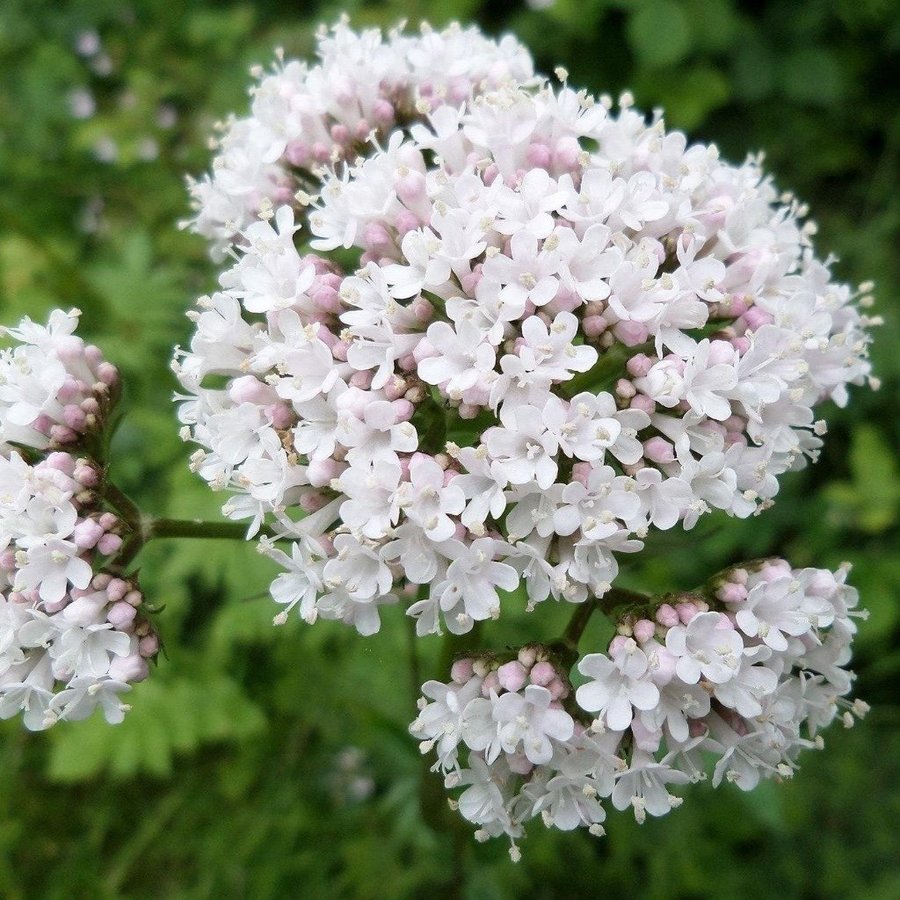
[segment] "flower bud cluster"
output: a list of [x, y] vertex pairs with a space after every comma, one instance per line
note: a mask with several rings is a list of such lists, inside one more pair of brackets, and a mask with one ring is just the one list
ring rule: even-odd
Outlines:
[[15, 451], [7, 458], [0, 456], [0, 719], [22, 712], [25, 726], [34, 731], [48, 727], [61, 718], [80, 720], [100, 705], [108, 722], [120, 722], [126, 708], [118, 696], [148, 675], [147, 660], [155, 656], [159, 643], [152, 627], [141, 611], [143, 595], [133, 582], [99, 571], [105, 560], [118, 551], [122, 543], [119, 517], [100, 508], [94, 489], [101, 479], [95, 466], [58, 451], [31, 467]]
[[[617, 553], [637, 551], [650, 528], [690, 527], [711, 509], [745, 518], [772, 502], [782, 473], [816, 456], [825, 427], [813, 408], [826, 398], [845, 403], [848, 384], [866, 381], [869, 320], [857, 309], [855, 291], [831, 281], [827, 266], [814, 258], [802, 206], [780, 196], [753, 159], [737, 167], [632, 109], [564, 87], [506, 81], [500, 88], [430, 108], [370, 146], [370, 155], [329, 173], [307, 221], [321, 259], [297, 251], [292, 207], [243, 228], [237, 261], [221, 278], [222, 291], [200, 301], [195, 337], [174, 365], [186, 393], [180, 411], [185, 437], [199, 444], [193, 466], [214, 488], [235, 491], [225, 514], [250, 520], [251, 537], [267, 518], [301, 543], [277, 592], [312, 621], [319, 613], [377, 629], [377, 604], [420, 592], [409, 608], [420, 635], [446, 628], [459, 634], [500, 612], [499, 592], [524, 587], [529, 608], [549, 598], [577, 602], [606, 593], [618, 572]], [[345, 275], [329, 254], [359, 252], [362, 268]]]
[[46, 327], [25, 317], [16, 328], [0, 328], [0, 337], [9, 336], [17, 341], [16, 347], [0, 350], [0, 454], [8, 455], [10, 443], [39, 450], [64, 449], [101, 429], [117, 390], [119, 378], [116, 367], [104, 360], [98, 347], [86, 344], [74, 332], [81, 312], [74, 309], [68, 312], [53, 310]]
[[508, 80], [527, 81], [532, 77], [532, 61], [527, 51], [511, 37], [491, 41], [476, 29], [454, 24], [439, 32], [424, 26], [418, 36], [370, 29], [357, 34], [343, 21], [318, 33], [314, 66], [295, 60], [285, 62], [280, 54], [274, 72], [253, 71], [259, 82], [251, 89], [252, 107], [249, 117], [229, 119], [215, 145], [217, 152], [211, 174], [189, 184], [197, 216], [190, 223], [196, 231], [212, 240], [219, 254], [261, 214], [266, 215], [277, 205], [294, 202], [300, 210], [317, 190], [324, 167], [366, 152], [367, 143], [407, 124], [426, 111], [462, 103], [477, 91], [498, 86]]
[[[566, 676], [526, 646], [517, 659], [500, 665], [487, 659], [457, 661], [450, 684], [425, 683], [419, 715], [410, 728], [425, 753], [436, 749], [436, 767], [446, 774], [447, 788], [468, 785], [457, 802], [460, 812], [489, 835], [521, 836], [523, 823], [540, 813], [546, 825], [566, 829], [587, 825], [596, 832], [605, 815], [598, 800], [609, 797], [615, 809], [632, 808], [637, 820], [664, 814], [681, 803], [668, 787], [704, 779], [704, 754], [714, 754], [713, 787], [725, 780], [751, 791], [763, 777], [790, 778], [801, 749], [822, 747], [820, 731], [839, 715], [848, 726], [869, 708], [861, 701], [847, 702], [853, 676], [845, 669], [855, 628], [857, 592], [845, 583], [848, 567], [837, 570], [791, 569], [786, 560], [774, 559], [728, 571], [701, 594], [673, 597], [622, 619], [607, 652], [586, 655], [577, 663], [582, 682], [570, 699]], [[461, 744], [469, 748], [468, 768], [461, 769], [457, 750]]]
[[159, 648], [156, 634], [141, 610], [144, 598], [135, 584], [102, 571], [119, 552], [129, 528], [103, 501], [104, 476], [101, 466], [89, 457], [74, 454], [100, 435], [117, 394], [118, 374], [95, 347], [86, 344], [74, 334], [79, 312], [55, 310], [46, 327], [25, 318], [16, 329], [4, 329], [19, 345], [0, 353], [0, 719], [22, 713], [26, 728], [39, 731], [62, 719], [82, 719], [100, 705], [108, 722], [120, 722], [126, 708], [118, 696], [148, 674], [148, 662]]

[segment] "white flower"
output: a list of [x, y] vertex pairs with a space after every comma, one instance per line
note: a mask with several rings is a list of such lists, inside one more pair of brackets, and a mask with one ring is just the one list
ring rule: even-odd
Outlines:
[[668, 763], [669, 756], [657, 763], [647, 752], [634, 749], [630, 767], [619, 776], [612, 794], [612, 801], [615, 808], [621, 810], [632, 807], [636, 821], [640, 824], [644, 822], [647, 813], [654, 816], [664, 815], [681, 803], [680, 799], [670, 794], [666, 786], [670, 784], [686, 784], [690, 779], [688, 775], [673, 768]]
[[531, 684], [527, 686], [522, 693], [506, 693], [497, 698], [493, 705], [493, 718], [499, 725], [499, 738], [504, 751], [508, 753], [515, 753], [521, 746], [528, 760], [535, 765], [548, 762], [553, 754], [551, 739], [558, 741], [567, 741], [573, 734], [574, 722], [565, 710], [551, 707], [552, 696], [546, 688]]
[[579, 706], [589, 712], [599, 712], [604, 718], [608, 727], [615, 731], [622, 731], [630, 725], [633, 715], [633, 708], [640, 710], [652, 710], [659, 702], [659, 689], [649, 678], [647, 657], [632, 639], [628, 639], [620, 651], [612, 659], [604, 654], [589, 654], [579, 661], [578, 670], [591, 680], [579, 687], [576, 692], [576, 699]]
[[687, 626], [676, 626], [668, 630], [666, 637], [666, 648], [677, 658], [676, 673], [681, 680], [688, 684], [695, 684], [702, 677], [715, 684], [723, 684], [734, 677], [739, 669], [744, 648], [743, 642], [726, 617], [716, 612], [697, 613]]

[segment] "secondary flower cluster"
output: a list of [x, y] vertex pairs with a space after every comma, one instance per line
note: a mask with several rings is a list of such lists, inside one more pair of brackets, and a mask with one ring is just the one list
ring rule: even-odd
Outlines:
[[118, 695], [148, 674], [147, 660], [156, 655], [158, 640], [150, 624], [140, 612], [143, 596], [134, 584], [102, 570], [122, 546], [123, 522], [102, 502], [103, 471], [94, 460], [52, 448], [62, 446], [78, 447], [101, 434], [119, 379], [115, 368], [73, 334], [78, 314], [56, 310], [45, 328], [26, 319], [7, 333], [22, 343], [0, 356], [0, 609], [0, 719], [22, 713], [27, 728], [41, 730], [61, 719], [83, 719], [99, 705], [110, 723], [121, 721], [125, 708]]
[[197, 215], [191, 226], [212, 241], [219, 255], [259, 216], [286, 202], [303, 205], [306, 194], [316, 193], [324, 167], [366, 153], [369, 142], [444, 104], [459, 105], [480, 89], [494, 87], [510, 79], [526, 81], [532, 77], [532, 61], [526, 50], [510, 36], [495, 43], [473, 28], [464, 29], [455, 24], [439, 32], [424, 26], [418, 36], [392, 31], [385, 38], [377, 28], [355, 33], [342, 21], [332, 28], [319, 31], [316, 49], [318, 62], [311, 66], [296, 60], [285, 63], [281, 57], [275, 71], [265, 75], [261, 68], [253, 70], [258, 82], [252, 89], [252, 114], [223, 124], [211, 175], [189, 184]]
[[[224, 508], [229, 516], [249, 519], [251, 536], [274, 517], [277, 530], [300, 541], [274, 591], [288, 609], [352, 621], [365, 634], [379, 628], [378, 606], [423, 587], [409, 609], [420, 633], [469, 631], [474, 622], [499, 615], [499, 592], [525, 586], [529, 608], [549, 598], [580, 602], [607, 592], [619, 569], [614, 553], [638, 551], [649, 528], [689, 527], [713, 508], [744, 518], [773, 501], [780, 474], [816, 456], [825, 427], [813, 408], [827, 398], [844, 403], [848, 384], [866, 380], [867, 324], [849, 287], [832, 282], [827, 267], [813, 256], [802, 206], [780, 197], [754, 159], [738, 167], [721, 161], [714, 147], [693, 144], [632, 109], [626, 96], [615, 114], [609, 100], [531, 80], [523, 84], [507, 64], [502, 84], [438, 105], [418, 105], [417, 116], [370, 145], [370, 156], [329, 172], [307, 218], [317, 255], [298, 251], [294, 210], [287, 205], [242, 229], [235, 264], [221, 276], [222, 291], [201, 301], [192, 345], [174, 364], [186, 393], [180, 411], [185, 437], [201, 445], [193, 465], [214, 488], [237, 492]], [[344, 275], [336, 258], [360, 253], [360, 269]], [[299, 510], [318, 513], [298, 523]]]
[[81, 312], [54, 310], [46, 327], [25, 317], [16, 329], [0, 328], [0, 337], [8, 335], [18, 342], [14, 347], [0, 350], [0, 455], [8, 455], [11, 443], [38, 450], [65, 448], [99, 431], [117, 392], [118, 376], [116, 368], [104, 360], [99, 348], [84, 343], [74, 332]]
[[[435, 769], [444, 772], [448, 789], [466, 787], [452, 806], [480, 828], [476, 836], [522, 836], [524, 823], [540, 814], [546, 826], [567, 830], [583, 826], [600, 835], [605, 813], [600, 799], [609, 798], [616, 809], [632, 808], [637, 820], [662, 815], [683, 802], [669, 788], [704, 779], [704, 753], [716, 756], [712, 786], [726, 780], [750, 791], [764, 777], [790, 778], [801, 749], [822, 747], [819, 731], [842, 712], [846, 726], [865, 713], [867, 704], [840, 699], [850, 691], [853, 675], [842, 667], [849, 661], [857, 593], [845, 584], [846, 570], [794, 569], [777, 558], [731, 570], [712, 583], [706, 592], [665, 599], [623, 619], [607, 653], [588, 654], [577, 663], [583, 682], [571, 696], [567, 679], [542, 648], [526, 647], [506, 663], [489, 657], [457, 660], [449, 684], [426, 682], [418, 716], [410, 728], [425, 753], [436, 750]], [[460, 745], [469, 751], [465, 769], [459, 759]]]

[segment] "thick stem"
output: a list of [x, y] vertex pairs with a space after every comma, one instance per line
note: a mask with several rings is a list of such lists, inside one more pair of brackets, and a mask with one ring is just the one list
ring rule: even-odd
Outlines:
[[103, 487], [103, 496], [123, 517], [130, 526], [136, 530], [140, 530], [143, 519], [143, 515], [137, 504], [115, 485], [111, 481], [106, 481]]
[[576, 607], [562, 637], [558, 643], [570, 653], [577, 653], [578, 643], [594, 612], [598, 610], [608, 615], [612, 614], [621, 607], [646, 604], [650, 598], [647, 595], [621, 588], [612, 588], [599, 598], [595, 597], [581, 604]]
[[228, 539], [247, 540], [247, 525], [239, 522], [209, 522], [198, 520], [188, 520], [164, 519], [147, 520], [144, 527], [147, 541], [156, 538], [185, 538]]

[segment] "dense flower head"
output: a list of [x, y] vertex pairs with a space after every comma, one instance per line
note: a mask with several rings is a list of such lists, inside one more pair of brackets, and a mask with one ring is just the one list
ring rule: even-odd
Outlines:
[[661, 599], [622, 619], [607, 652], [586, 654], [577, 664], [582, 683], [572, 692], [565, 670], [544, 647], [527, 646], [513, 658], [463, 658], [454, 663], [450, 683], [427, 681], [411, 731], [424, 753], [436, 752], [435, 769], [444, 772], [447, 789], [465, 788], [452, 805], [486, 837], [506, 834], [515, 841], [527, 821], [540, 814], [546, 826], [567, 830], [581, 826], [601, 835], [605, 812], [600, 800], [608, 798], [616, 809], [632, 809], [637, 821], [667, 813], [682, 802], [670, 787], [706, 779], [704, 763], [713, 756], [712, 786], [728, 780], [746, 792], [764, 778], [790, 778], [802, 749], [822, 747], [820, 731], [839, 715], [848, 726], [868, 709], [864, 702], [844, 700], [854, 677], [847, 669], [858, 593], [844, 582], [848, 570], [794, 569], [784, 560], [774, 558], [727, 571], [700, 592]]
[[[832, 281], [827, 265], [814, 257], [802, 205], [779, 194], [753, 157], [738, 167], [633, 109], [628, 95], [618, 104], [516, 74], [508, 59], [496, 84], [470, 77], [462, 94], [423, 104], [327, 171], [300, 218], [288, 203], [243, 221], [220, 291], [201, 300], [191, 346], [174, 363], [185, 392], [180, 409], [185, 437], [199, 444], [193, 467], [215, 488], [235, 492], [223, 509], [258, 533], [264, 523], [299, 542], [290, 555], [264, 544], [288, 570], [276, 583], [277, 599], [311, 621], [320, 615], [352, 622], [364, 634], [379, 628], [378, 605], [409, 597], [419, 633], [469, 631], [475, 622], [500, 615], [501, 593], [524, 587], [529, 609], [549, 598], [578, 603], [607, 591], [618, 573], [616, 554], [636, 552], [650, 529], [688, 528], [712, 509], [745, 518], [772, 503], [781, 474], [816, 458], [826, 426], [813, 409], [825, 399], [844, 404], [848, 385], [866, 381], [867, 324], [851, 288]], [[341, 265], [352, 255], [360, 264], [349, 273]]]
[[24, 318], [17, 327], [2, 330], [17, 343], [0, 352], [0, 719], [22, 713], [27, 728], [40, 731], [61, 719], [83, 719], [99, 706], [109, 722], [120, 722], [126, 708], [119, 696], [148, 675], [148, 661], [156, 655], [159, 639], [142, 609], [143, 596], [135, 583], [109, 571], [131, 529], [104, 501], [104, 469], [90, 454], [100, 444], [118, 393], [118, 372], [98, 350], [74, 334], [79, 312], [54, 310], [45, 326]]
[[104, 564], [122, 547], [121, 522], [113, 512], [104, 511], [95, 492], [101, 473], [87, 460], [56, 451], [32, 467], [15, 450], [7, 457], [0, 456], [0, 719], [23, 713], [24, 725], [32, 730], [45, 729], [60, 719], [81, 719], [100, 705], [108, 722], [120, 722], [126, 708], [118, 696], [148, 675], [148, 660], [156, 655], [159, 640], [142, 611], [143, 595], [133, 582], [103, 571]]

